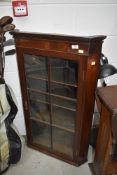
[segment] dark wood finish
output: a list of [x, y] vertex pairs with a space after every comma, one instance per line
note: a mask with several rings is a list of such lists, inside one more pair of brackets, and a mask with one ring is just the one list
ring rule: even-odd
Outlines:
[[[15, 39], [16, 48], [17, 52], [17, 59], [21, 86], [23, 103], [28, 141], [28, 146], [65, 161], [74, 165], [80, 165], [87, 161], [87, 155], [89, 143], [89, 138], [92, 120], [94, 106], [95, 96], [95, 88], [96, 88], [99, 70], [101, 50], [103, 40], [107, 37], [103, 36], [81, 37], [60, 35], [44, 34], [37, 33], [17, 32], [12, 32]], [[48, 71], [47, 78], [43, 77], [31, 75], [29, 76], [35, 81], [45, 81], [48, 86], [48, 90], [45, 91], [41, 89], [27, 88], [27, 75], [25, 71], [25, 67], [24, 54], [42, 56], [48, 63], [47, 67]], [[57, 60], [56, 58], [65, 62], [65, 61], [72, 66], [75, 60], [75, 65], [77, 72], [73, 75], [78, 78], [76, 78], [77, 82], [76, 84], [66, 81], [69, 77], [70, 73], [70, 66], [67, 70], [67, 79], [64, 81], [55, 80], [51, 80], [52, 68], [51, 61]], [[30, 103], [29, 90], [42, 95], [46, 96], [47, 99], [49, 95], [49, 102], [38, 99], [36, 105], [41, 102], [46, 105], [47, 109], [50, 114], [49, 122], [46, 116], [43, 122], [43, 117], [38, 119], [30, 119]], [[32, 134], [31, 121], [36, 122], [40, 125], [43, 123], [47, 128], [50, 122], [51, 147], [46, 147], [41, 145], [34, 141], [34, 137]], [[57, 92], [53, 93], [51, 91], [52, 86], [53, 82], [57, 87], [57, 85], [66, 87], [68, 90], [65, 92], [69, 93], [66, 96], [60, 92], [57, 95]], [[73, 156], [66, 153], [67, 149], [59, 150], [63, 147], [57, 144], [58, 142], [65, 143], [72, 146]], [[62, 111], [66, 117], [63, 116], [63, 120], [60, 125], [61, 118], [57, 119], [57, 117], [53, 118], [52, 112], [59, 108], [58, 113]], [[74, 116], [75, 111], [75, 125], [74, 123], [70, 129], [71, 118], [70, 117], [66, 123], [65, 121], [69, 113]], [[76, 97], [71, 97], [72, 94], [70, 94], [69, 88], [76, 88], [72, 91], [76, 93]], [[58, 135], [54, 136], [58, 131], [60, 136], [61, 134], [61, 139], [57, 140]], [[59, 100], [52, 102], [52, 97], [60, 99]], [[74, 108], [73, 106], [76, 102], [76, 107]], [[70, 142], [70, 138], [74, 139]], [[64, 133], [68, 135], [64, 136]], [[61, 152], [64, 150], [65, 153]], [[63, 70], [65, 71], [65, 67]]]
[[96, 148], [95, 155], [93, 163], [90, 164], [90, 167], [93, 175], [110, 175], [117, 174], [117, 85], [113, 85], [115, 86], [111, 86], [98, 88], [97, 93], [97, 97], [100, 102], [101, 106], [101, 109], [99, 131], [98, 135]]

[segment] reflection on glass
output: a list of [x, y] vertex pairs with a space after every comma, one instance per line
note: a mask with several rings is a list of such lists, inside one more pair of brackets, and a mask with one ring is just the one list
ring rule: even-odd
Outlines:
[[34, 78], [42, 78], [47, 79], [48, 71], [48, 63], [46, 57], [42, 56], [31, 55], [25, 54], [24, 55], [24, 59], [25, 65], [26, 75]]

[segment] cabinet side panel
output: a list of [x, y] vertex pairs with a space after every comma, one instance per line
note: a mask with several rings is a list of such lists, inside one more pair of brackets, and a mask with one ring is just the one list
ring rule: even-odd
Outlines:
[[84, 113], [82, 120], [82, 124], [81, 139], [80, 144], [79, 157], [87, 157], [88, 148], [89, 144], [90, 131], [92, 123], [93, 113], [94, 109], [95, 93], [99, 71], [99, 67], [100, 53], [96, 53], [98, 54], [93, 54], [92, 56], [88, 57], [87, 68], [87, 70], [85, 76], [86, 85], [85, 88], [85, 100], [84, 109], [85, 109], [83, 113]]

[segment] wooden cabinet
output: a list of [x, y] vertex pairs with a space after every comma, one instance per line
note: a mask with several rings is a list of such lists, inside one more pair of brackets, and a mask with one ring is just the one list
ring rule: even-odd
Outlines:
[[15, 40], [17, 53], [17, 58], [22, 94], [22, 95], [26, 125], [28, 146], [65, 161], [75, 165], [79, 165], [83, 163], [87, 160], [87, 156], [89, 141], [89, 137], [92, 120], [95, 96], [95, 89], [98, 77], [99, 66], [102, 43], [106, 36], [84, 37], [79, 37], [71, 36], [34, 33], [17, 32], [13, 32]]

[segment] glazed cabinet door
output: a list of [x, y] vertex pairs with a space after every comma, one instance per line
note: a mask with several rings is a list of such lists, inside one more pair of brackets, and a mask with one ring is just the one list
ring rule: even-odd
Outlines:
[[47, 58], [43, 56], [39, 56], [27, 54], [25, 54], [23, 55], [24, 59], [24, 64], [26, 80], [28, 97], [30, 118], [29, 117], [29, 122], [31, 127], [31, 131], [32, 139], [34, 144], [38, 144], [45, 147], [50, 148], [51, 148], [51, 120], [50, 105], [49, 90], [49, 86], [48, 67], [48, 62]]
[[50, 58], [50, 93], [51, 109], [52, 129], [52, 149], [59, 152], [67, 155], [72, 158], [73, 158], [74, 147], [75, 135], [75, 129], [76, 111], [76, 107], [77, 99], [76, 101], [77, 87], [77, 70], [78, 66], [77, 62], [58, 58]]
[[77, 107], [78, 72], [78, 61], [75, 61], [67, 59], [56, 57], [38, 55], [28, 54], [23, 54], [25, 74], [27, 87], [27, 91], [29, 104], [29, 112], [30, 114], [29, 121], [31, 128], [31, 135], [33, 144], [35, 144], [41, 147], [45, 147], [47, 149], [51, 152], [55, 152], [59, 154], [59, 153], [67, 156], [73, 160], [74, 158], [75, 133], [75, 126], [77, 114], [77, 110], [76, 105]]

